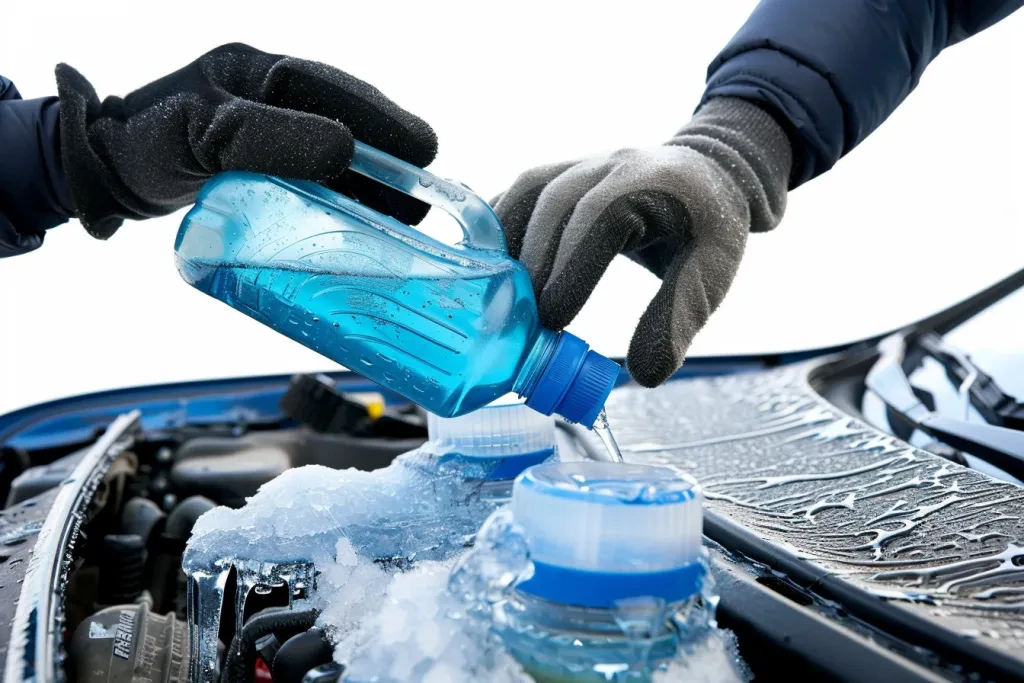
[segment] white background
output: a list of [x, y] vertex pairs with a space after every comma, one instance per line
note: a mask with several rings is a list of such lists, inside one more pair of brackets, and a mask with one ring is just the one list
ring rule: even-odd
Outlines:
[[[706, 66], [742, 23], [756, 2], [449, 2], [162, 2], [37, 2], [4, 3], [0, 69], [28, 98], [54, 94], [52, 66], [66, 60], [89, 78], [102, 96], [125, 93], [183, 65], [218, 44], [241, 40], [261, 49], [329, 62], [372, 83], [435, 126], [441, 142], [435, 169], [491, 197], [529, 166], [624, 146], [659, 144], [687, 120], [702, 92]], [[831, 172], [793, 193], [783, 225], [772, 234], [753, 236], [733, 291], [691, 350], [700, 355], [789, 350], [842, 342], [890, 329], [943, 307], [1019, 268], [1024, 260], [1024, 230], [1021, 122], [1024, 118], [1024, 11], [938, 57], [901, 110]], [[173, 267], [172, 246], [181, 214], [126, 226], [106, 244], [93, 240], [75, 223], [55, 229], [39, 252], [0, 262], [0, 411], [87, 391], [157, 382], [333, 368], [332, 363], [183, 284]], [[616, 262], [573, 329], [607, 355], [624, 353], [635, 322], [658, 283], [637, 266]]]

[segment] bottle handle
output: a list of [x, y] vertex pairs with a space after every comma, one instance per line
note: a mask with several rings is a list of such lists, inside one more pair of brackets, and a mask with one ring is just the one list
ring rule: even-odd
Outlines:
[[355, 147], [350, 169], [360, 174], [445, 211], [457, 221], [462, 229], [468, 245], [478, 249], [508, 251], [500, 220], [486, 202], [463, 186], [437, 177], [426, 171], [360, 142], [355, 140]]

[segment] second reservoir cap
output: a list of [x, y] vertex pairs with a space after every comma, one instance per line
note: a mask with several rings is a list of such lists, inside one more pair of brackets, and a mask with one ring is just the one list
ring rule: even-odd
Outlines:
[[671, 602], [686, 599], [699, 591], [702, 568], [702, 494], [695, 481], [667, 467], [586, 461], [552, 463], [535, 466], [523, 473], [515, 482], [512, 509], [516, 523], [524, 530], [534, 566], [534, 577], [518, 585], [520, 590], [554, 602], [587, 606], [610, 607], [616, 600], [642, 596], [656, 596]]
[[428, 426], [429, 440], [434, 448], [468, 464], [481, 465], [488, 468], [488, 479], [512, 479], [529, 466], [542, 462], [553, 455], [555, 444], [555, 418], [537, 412], [521, 402], [504, 402], [500, 401], [468, 414], [453, 418], [443, 418], [428, 413]]

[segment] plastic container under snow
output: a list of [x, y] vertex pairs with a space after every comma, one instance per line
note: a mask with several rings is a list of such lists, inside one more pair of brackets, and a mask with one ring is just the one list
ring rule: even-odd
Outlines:
[[701, 540], [701, 493], [692, 480], [666, 468], [603, 463], [559, 461], [534, 466], [516, 479], [513, 504], [496, 509], [478, 531], [474, 547], [461, 555], [444, 577], [444, 568], [426, 562], [394, 578], [382, 609], [369, 614], [335, 646], [335, 659], [345, 664], [344, 683], [524, 682], [742, 683], [750, 678], [730, 633], [715, 628], [714, 615], [715, 597]]
[[502, 609], [496, 627], [507, 646], [530, 674], [540, 681], [607, 681], [634, 672], [641, 679], [677, 659], [686, 643], [698, 640], [713, 626], [713, 603], [702, 538], [702, 494], [695, 481], [669, 468], [594, 462], [570, 462], [539, 465], [525, 472], [515, 483], [511, 512], [525, 538], [534, 570], [532, 576], [519, 583]]
[[[468, 549], [478, 528], [493, 510], [510, 499], [515, 477], [529, 467], [556, 455], [554, 418], [536, 412], [519, 401], [491, 406], [458, 418], [428, 418], [429, 440], [419, 449], [398, 457], [389, 467], [371, 472], [310, 466], [290, 470], [265, 485], [240, 509], [217, 508], [198, 520], [184, 555], [183, 566], [190, 579], [189, 588], [197, 598], [190, 601], [190, 626], [198, 643], [196, 679], [211, 680], [224, 586], [231, 568], [237, 571], [236, 615], [239, 619], [250, 591], [260, 586], [288, 585], [292, 598], [298, 593], [316, 601], [344, 590], [347, 577], [369, 564], [401, 572], [424, 560], [444, 561]], [[336, 571], [343, 558], [348, 564]]]
[[176, 240], [177, 267], [183, 278], [193, 286], [331, 359], [399, 393], [438, 416], [453, 417], [481, 408], [508, 392], [515, 392], [534, 409], [592, 427], [619, 375], [619, 365], [594, 352], [578, 337], [541, 328], [530, 278], [525, 268], [508, 254], [502, 225], [488, 204], [461, 185], [445, 180], [357, 142], [350, 170], [449, 212], [461, 224], [466, 241], [452, 247], [318, 184], [241, 172], [221, 173], [204, 185], [194, 208], [184, 218]]

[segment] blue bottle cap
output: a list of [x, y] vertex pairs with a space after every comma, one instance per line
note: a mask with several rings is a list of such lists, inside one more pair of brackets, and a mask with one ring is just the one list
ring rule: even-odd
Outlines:
[[557, 413], [571, 422], [575, 422], [591, 428], [615, 384], [621, 367], [613, 361], [589, 349], [587, 343], [572, 334], [563, 331], [559, 334], [553, 354], [527, 399], [527, 406], [546, 415]]
[[670, 603], [685, 600], [699, 592], [704, 572], [702, 544], [702, 494], [694, 480], [667, 467], [585, 461], [541, 464], [526, 470], [515, 482], [511, 507], [517, 524], [523, 529], [534, 567], [534, 576], [516, 586], [518, 591], [561, 604], [609, 608], [619, 600], [652, 595]]

